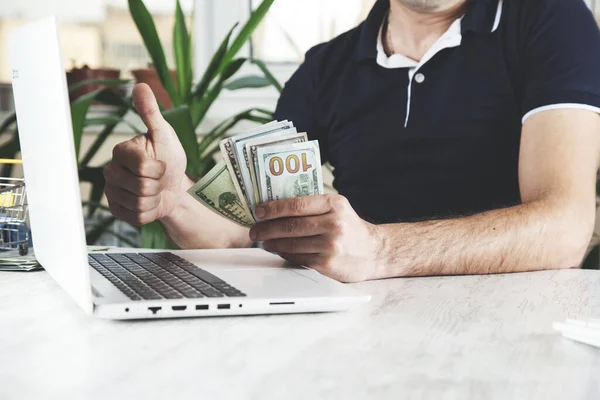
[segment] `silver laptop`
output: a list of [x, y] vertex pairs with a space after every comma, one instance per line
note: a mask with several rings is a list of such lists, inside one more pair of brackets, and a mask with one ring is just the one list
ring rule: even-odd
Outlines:
[[30, 217], [35, 254], [41, 264], [86, 313], [112, 319], [128, 319], [315, 312], [342, 310], [369, 301], [370, 297], [307, 268], [289, 265], [279, 257], [259, 249], [160, 251], [117, 253], [87, 253], [66, 80], [55, 18], [51, 17], [18, 28], [9, 34], [9, 54], [13, 77], [13, 87], [28, 196]]

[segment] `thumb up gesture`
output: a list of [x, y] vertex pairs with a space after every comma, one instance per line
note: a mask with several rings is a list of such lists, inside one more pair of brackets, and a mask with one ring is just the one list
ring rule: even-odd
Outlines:
[[162, 116], [155, 97], [147, 84], [137, 84], [133, 91], [133, 103], [148, 130], [146, 134], [137, 136], [130, 140], [119, 144], [113, 149], [113, 158], [104, 171], [106, 182], [105, 191], [112, 214], [122, 220], [135, 225], [143, 225], [172, 214], [177, 199], [186, 189], [187, 178], [185, 172], [187, 160], [184, 150], [174, 130]]

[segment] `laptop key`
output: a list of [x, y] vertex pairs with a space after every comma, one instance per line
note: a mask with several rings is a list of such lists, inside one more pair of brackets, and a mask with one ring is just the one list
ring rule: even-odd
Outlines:
[[226, 282], [210, 273], [192, 264], [188, 265], [184, 265], [180, 267], [198, 278], [203, 281], [209, 284], [213, 285], [215, 284], [226, 283]]
[[201, 290], [202, 294], [209, 298], [224, 297], [224, 294], [221, 293], [213, 289], [208, 289], [210, 290]]
[[229, 297], [246, 297], [247, 295], [241, 292], [233, 292], [235, 293], [231, 293], [225, 294]]

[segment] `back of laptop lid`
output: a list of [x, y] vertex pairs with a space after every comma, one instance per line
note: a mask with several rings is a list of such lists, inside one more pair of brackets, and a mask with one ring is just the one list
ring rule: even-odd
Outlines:
[[13, 79], [13, 91], [18, 124], [33, 240], [36, 257], [42, 265], [60, 285], [87, 313], [91, 313], [93, 308], [83, 222], [77, 169], [65, 72], [62, 61], [56, 22], [54, 16], [15, 29], [9, 34], [8, 47]]

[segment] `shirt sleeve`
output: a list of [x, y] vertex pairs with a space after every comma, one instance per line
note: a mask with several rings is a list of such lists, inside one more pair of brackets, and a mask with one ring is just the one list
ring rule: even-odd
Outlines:
[[307, 133], [309, 140], [318, 140], [320, 149], [321, 158], [321, 162], [324, 163], [328, 161], [328, 154], [327, 145], [323, 131], [319, 125], [317, 89], [318, 80], [316, 64], [317, 54], [320, 46], [316, 46], [307, 52], [305, 58], [304, 62], [286, 83], [280, 97], [273, 117], [278, 120], [288, 120], [293, 122], [298, 131]]
[[543, 110], [565, 108], [580, 108], [600, 112], [600, 30], [591, 12], [582, 0], [531, 0], [525, 2], [521, 33], [523, 40], [521, 49], [522, 67], [522, 110], [523, 122], [532, 115]]

